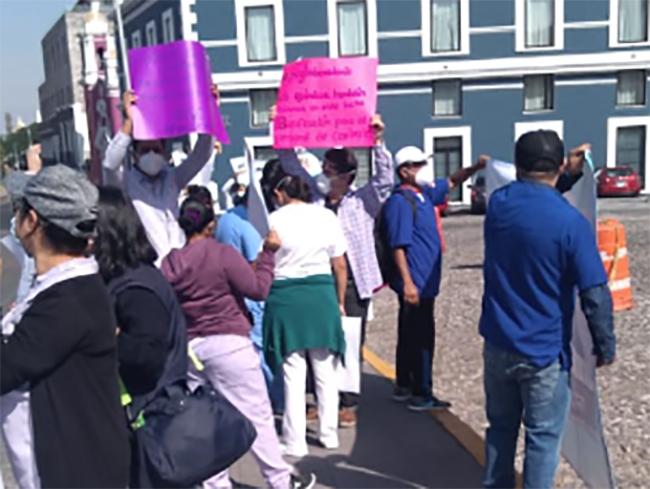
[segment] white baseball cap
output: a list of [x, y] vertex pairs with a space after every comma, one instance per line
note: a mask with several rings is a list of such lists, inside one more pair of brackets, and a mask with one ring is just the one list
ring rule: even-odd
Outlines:
[[411, 163], [426, 163], [428, 157], [422, 150], [417, 147], [413, 146], [407, 146], [402, 148], [396, 153], [395, 158], [395, 163], [398, 168], [404, 164]]

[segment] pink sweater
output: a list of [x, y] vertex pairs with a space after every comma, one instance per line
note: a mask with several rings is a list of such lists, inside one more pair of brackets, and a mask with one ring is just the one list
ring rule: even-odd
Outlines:
[[234, 248], [218, 243], [214, 238], [206, 238], [187, 245], [181, 249], [172, 250], [162, 263], [161, 270], [174, 289], [187, 319], [187, 330], [190, 338], [219, 334], [233, 334], [248, 336], [251, 326], [248, 311], [242, 299], [263, 300], [267, 297], [273, 280], [274, 252], [262, 251], [255, 270]]

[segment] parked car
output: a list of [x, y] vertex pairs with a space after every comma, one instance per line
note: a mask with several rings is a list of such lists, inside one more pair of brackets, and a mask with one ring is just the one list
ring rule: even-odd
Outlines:
[[636, 196], [640, 193], [641, 187], [641, 181], [639, 176], [632, 168], [626, 167], [615, 167], [611, 168], [603, 168], [599, 173], [597, 177], [597, 192], [599, 197], [618, 196]]
[[471, 189], [471, 203], [470, 212], [473, 214], [482, 214], [486, 212], [486, 187], [485, 176], [479, 173], [474, 178], [474, 180], [470, 187]]

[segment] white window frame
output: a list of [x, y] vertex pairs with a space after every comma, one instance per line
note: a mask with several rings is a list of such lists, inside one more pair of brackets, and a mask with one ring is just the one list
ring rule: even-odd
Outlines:
[[142, 39], [141, 32], [139, 29], [134, 31], [131, 34], [131, 48], [138, 48], [142, 47]]
[[253, 92], [260, 91], [276, 91], [276, 99], [280, 88], [272, 87], [274, 88], [257, 88], [249, 90], [248, 98], [249, 120], [249, 125], [251, 129], [261, 129], [270, 127], [270, 123], [262, 125], [258, 124], [254, 124]]
[[465, 56], [470, 54], [470, 4], [469, 0], [460, 0], [460, 49], [456, 51], [435, 52], [431, 50], [431, 0], [421, 0], [421, 30], [422, 52], [422, 57], [436, 57]]
[[[283, 3], [282, 0], [235, 0], [237, 46], [239, 67], [279, 65], [286, 63], [285, 32], [284, 15]], [[247, 45], [245, 9], [249, 7], [263, 7], [265, 6], [272, 6], [274, 11], [275, 33], [275, 39], [277, 59], [270, 61], [248, 61]]]
[[152, 20], [146, 23], [145, 30], [145, 34], [147, 46], [152, 46], [158, 44], [157, 34], [157, 30], [155, 20]]
[[650, 116], [634, 116], [632, 117], [610, 117], [607, 121], [607, 154], [606, 167], [616, 167], [616, 140], [618, 128], [634, 126], [646, 126], [646, 138], [645, 159], [646, 169], [645, 173], [644, 192], [650, 192]]
[[515, 142], [524, 134], [531, 131], [542, 130], [554, 130], [563, 141], [563, 137], [564, 121], [560, 120], [540, 120], [538, 121], [515, 122], [514, 127], [514, 140]]
[[[461, 137], [462, 143], [462, 167], [467, 168], [472, 166], [472, 142], [471, 138], [472, 134], [471, 126], [464, 126], [427, 128], [423, 129], [424, 146], [424, 151], [426, 155], [434, 155], [434, 146], [433, 142], [434, 138], [451, 137]], [[462, 184], [462, 204], [471, 204], [470, 188], [471, 182], [468, 180]], [[456, 203], [450, 202], [451, 206]], [[435, 163], [433, 167], [435, 173]]]
[[526, 37], [525, 34], [526, 25], [525, 8], [525, 0], [515, 0], [515, 48], [516, 52], [539, 52], [560, 50], [564, 49], [564, 0], [554, 0], [554, 42], [552, 46], [534, 47], [526, 47], [525, 42]]
[[244, 142], [246, 147], [253, 157], [255, 153], [255, 148], [260, 147], [273, 147], [273, 137], [270, 135], [266, 136], [244, 137]]
[[[350, 2], [359, 0], [327, 0], [328, 25], [329, 41], [329, 56], [333, 58], [340, 57], [339, 51], [338, 32], [338, 25], [337, 4], [342, 3]], [[366, 3], [367, 27], [367, 57], [378, 57], [377, 25], [377, 5], [376, 0], [364, 0]]]
[[[171, 42], [175, 40], [175, 31], [173, 10], [170, 8], [163, 12], [162, 17], [163, 43], [167, 43]], [[170, 29], [168, 32], [167, 28], [169, 22]]]
[[647, 14], [648, 17], [646, 21], [648, 24], [648, 40], [640, 42], [621, 43], [618, 39], [619, 37], [619, 0], [609, 0], [610, 5], [609, 22], [609, 47], [614, 48], [630, 48], [646, 46], [650, 46], [650, 5]]

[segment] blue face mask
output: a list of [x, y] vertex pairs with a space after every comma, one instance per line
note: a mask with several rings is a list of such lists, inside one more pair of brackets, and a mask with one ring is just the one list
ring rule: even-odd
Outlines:
[[331, 188], [331, 181], [324, 173], [320, 173], [314, 177], [315, 182], [317, 187], [319, 191], [322, 195], [326, 195], [330, 192]]

